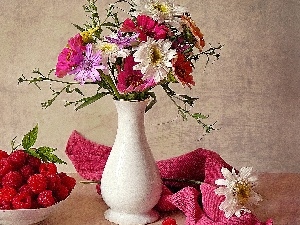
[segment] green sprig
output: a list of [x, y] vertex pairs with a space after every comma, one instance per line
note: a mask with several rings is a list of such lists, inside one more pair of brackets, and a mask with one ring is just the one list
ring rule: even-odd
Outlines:
[[16, 137], [11, 141], [12, 151], [15, 151], [18, 147], [22, 146], [25, 152], [29, 153], [28, 154], [40, 159], [44, 162], [49, 162], [61, 164], [67, 164], [66, 162], [62, 160], [57, 156], [53, 153], [58, 149], [46, 146], [42, 146], [37, 148], [33, 147], [36, 142], [38, 135], [38, 123], [35, 127], [26, 134], [24, 136], [22, 140], [22, 143], [16, 146], [15, 147], [16, 140], [15, 142]]
[[[192, 113], [191, 110], [198, 98], [187, 96], [189, 95], [181, 95], [177, 94], [169, 87], [169, 83], [165, 83], [160, 85], [162, 86], [162, 87], [170, 99], [175, 105], [177, 107], [178, 113], [185, 122], [189, 117], [190, 117], [196, 120], [196, 122], [202, 126], [205, 132], [206, 133], [210, 133], [215, 130], [216, 130], [215, 126], [216, 122], [212, 124], [208, 124], [203, 121], [204, 120], [209, 118], [209, 116], [198, 112], [196, 113]], [[180, 100], [183, 104], [183, 106], [182, 106], [176, 102]]]

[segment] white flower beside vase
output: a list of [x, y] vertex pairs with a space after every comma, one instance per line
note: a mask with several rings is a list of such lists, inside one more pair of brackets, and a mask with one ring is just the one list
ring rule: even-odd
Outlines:
[[104, 170], [101, 181], [101, 191], [103, 199], [109, 208], [105, 213], [106, 219], [117, 224], [126, 225], [147, 224], [156, 221], [159, 217], [157, 212], [152, 208], [156, 205], [160, 198], [162, 187], [162, 183], [159, 171], [149, 146], [145, 132], [144, 119], [145, 109], [147, 105], [148, 101], [122, 101], [115, 101], [118, 115], [118, 126], [116, 138]]

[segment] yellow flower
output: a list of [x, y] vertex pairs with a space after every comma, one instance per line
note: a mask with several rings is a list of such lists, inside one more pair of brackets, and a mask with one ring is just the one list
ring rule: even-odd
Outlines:
[[95, 32], [100, 28], [96, 27], [95, 28], [91, 28], [87, 30], [80, 33], [80, 34], [82, 37], [84, 43], [89, 43], [93, 40], [93, 36]]

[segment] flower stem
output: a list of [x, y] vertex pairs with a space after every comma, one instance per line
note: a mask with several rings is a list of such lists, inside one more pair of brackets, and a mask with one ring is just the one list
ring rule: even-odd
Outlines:
[[106, 75], [102, 72], [101, 76], [109, 86], [112, 90], [111, 89], [112, 93], [112, 94], [115, 98], [117, 100], [121, 99], [121, 96], [118, 90], [117, 90], [116, 86], [111, 77], [112, 76]]

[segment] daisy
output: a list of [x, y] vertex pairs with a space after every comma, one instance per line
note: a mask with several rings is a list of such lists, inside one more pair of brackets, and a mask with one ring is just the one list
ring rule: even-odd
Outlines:
[[219, 209], [225, 211], [225, 217], [229, 218], [233, 215], [240, 217], [242, 212], [252, 212], [246, 207], [253, 205], [253, 204], [257, 205], [259, 201], [263, 198], [257, 193], [253, 190], [256, 184], [257, 178], [256, 176], [250, 176], [252, 171], [252, 167], [242, 167], [238, 175], [233, 168], [232, 173], [226, 168], [222, 168], [221, 171], [225, 179], [218, 179], [214, 183], [223, 187], [218, 187], [215, 191], [216, 194], [225, 196], [225, 200], [220, 204]]
[[76, 75], [74, 79], [82, 84], [84, 84], [85, 83], [87, 79], [91, 79], [93, 81], [101, 80], [100, 75], [98, 70], [102, 70], [107, 68], [101, 64], [102, 58], [100, 52], [93, 53], [92, 48], [92, 44], [87, 44], [86, 46], [86, 50], [85, 55], [83, 59], [79, 65], [73, 70], [72, 69], [71, 73]]
[[108, 62], [115, 63], [116, 59], [116, 58], [120, 57], [125, 58], [129, 55], [129, 50], [123, 48], [118, 45], [118, 43], [113, 43], [105, 41], [100, 41], [102, 42], [98, 42], [95, 46], [95, 49], [102, 52], [103, 60], [105, 62], [110, 61]]
[[174, 4], [174, 0], [137, 0], [137, 14], [146, 14], [152, 17], [160, 22], [166, 22], [171, 24], [175, 23], [178, 24], [178, 21], [176, 17], [183, 15], [183, 14], [188, 11], [183, 7]]
[[176, 51], [170, 48], [172, 44], [171, 42], [164, 40], [157, 40], [157, 41], [152, 38], [148, 38], [147, 42], [143, 42], [138, 46], [137, 51], [133, 54], [134, 58], [134, 61], [138, 63], [138, 64], [134, 66], [133, 70], [140, 70], [144, 76], [144, 80], [148, 78], [153, 77], [154, 81], [157, 83], [167, 77], [168, 74], [172, 68], [172, 61], [176, 56]]

